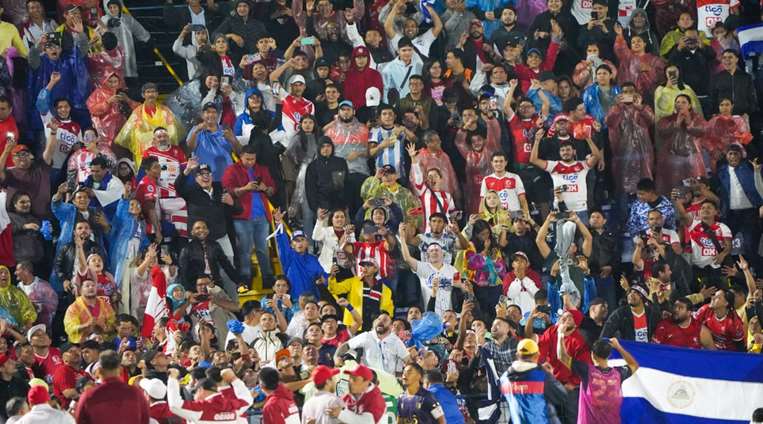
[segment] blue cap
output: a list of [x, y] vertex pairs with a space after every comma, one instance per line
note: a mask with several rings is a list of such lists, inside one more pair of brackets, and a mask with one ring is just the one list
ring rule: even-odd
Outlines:
[[537, 48], [530, 48], [527, 52], [527, 56], [528, 56], [533, 53], [534, 53], [540, 56], [541, 58], [544, 57], [543, 53]]
[[341, 108], [345, 106], [354, 109], [354, 107], [353, 103], [349, 100], [344, 100], [339, 103], [339, 108]]

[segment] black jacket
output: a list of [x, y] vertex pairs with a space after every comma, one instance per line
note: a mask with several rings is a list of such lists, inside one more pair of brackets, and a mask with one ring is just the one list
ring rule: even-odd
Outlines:
[[717, 112], [717, 106], [721, 98], [730, 98], [734, 104], [733, 113], [741, 115], [747, 113], [748, 115], [758, 110], [758, 103], [755, 86], [752, 77], [741, 69], [739, 69], [732, 75], [727, 71], [720, 72], [712, 78], [710, 92], [713, 104]]
[[196, 278], [205, 271], [205, 250], [209, 265], [212, 278], [218, 285], [221, 283], [220, 274], [220, 267], [224, 270], [230, 279], [236, 282], [242, 281], [238, 273], [231, 263], [230, 263], [217, 242], [209, 238], [203, 243], [197, 239], [191, 240], [181, 251], [178, 263], [179, 275], [181, 283], [188, 290], [196, 291]]
[[618, 237], [610, 231], [605, 230], [600, 234], [594, 230], [590, 230], [593, 237], [592, 246], [592, 252], [589, 261], [589, 266], [592, 273], [598, 274], [602, 266], [614, 266], [620, 263], [618, 252]]
[[305, 182], [306, 193], [308, 204], [312, 210], [316, 211], [319, 208], [330, 209], [342, 209], [347, 207], [348, 203], [345, 194], [345, 186], [347, 177], [349, 172], [347, 163], [345, 159], [335, 156], [332, 151], [332, 155], [328, 157], [319, 156], [312, 162], [308, 166], [306, 171]]
[[[614, 311], [607, 319], [601, 332], [601, 337], [609, 338], [614, 337], [625, 340], [635, 341], [634, 321], [633, 314], [629, 305], [623, 305]], [[645, 304], [645, 312], [647, 320], [647, 335], [649, 340], [651, 340], [655, 329], [661, 318], [661, 314], [659, 308], [651, 304]]]
[[[209, 229], [209, 240], [216, 240], [228, 234], [226, 225], [232, 215], [241, 212], [240, 204], [236, 203], [231, 207], [221, 202], [221, 200], [224, 190], [220, 182], [212, 182], [212, 195], [207, 194], [195, 181], [188, 181], [188, 177], [181, 173], [175, 181], [175, 186], [179, 195], [184, 198], [187, 204], [188, 216], [188, 228], [190, 229], [196, 221], [201, 220], [205, 221]], [[237, 203], [235, 196], [233, 201]]]
[[696, 49], [693, 53], [688, 49], [679, 50], [677, 46], [672, 50], [668, 56], [668, 61], [672, 64], [678, 65], [683, 82], [689, 85], [695, 92], [699, 96], [707, 95], [709, 91], [710, 80], [709, 76], [715, 63], [715, 52], [711, 47], [706, 46]]
[[230, 48], [228, 53], [236, 67], [244, 53], [257, 52], [256, 42], [260, 37], [266, 35], [267, 31], [263, 23], [251, 16], [244, 18], [238, 15], [235, 10], [210, 34], [210, 43], [212, 43], [214, 34], [227, 34], [232, 33], [241, 36], [244, 40], [244, 46], [240, 47], [231, 40], [229, 43]]
[[[76, 255], [76, 245], [72, 242], [65, 245], [58, 251], [54, 260], [54, 266], [53, 271], [60, 280], [61, 284], [65, 280], [71, 280], [73, 277], [74, 267]], [[83, 246], [86, 256], [92, 252], [96, 252], [103, 258], [104, 263], [108, 263], [108, 260], [103, 249], [96, 243], [88, 239]]]
[[[163, 9], [163, 14], [164, 22], [169, 30], [173, 32], [180, 32], [185, 25], [192, 23], [191, 13], [189, 7], [183, 1], [183, 4], [177, 6], [170, 4], [166, 4]], [[220, 24], [221, 18], [218, 12], [205, 7], [203, 5], [206, 27], [210, 30]], [[191, 43], [190, 34], [186, 38], [187, 45]]]

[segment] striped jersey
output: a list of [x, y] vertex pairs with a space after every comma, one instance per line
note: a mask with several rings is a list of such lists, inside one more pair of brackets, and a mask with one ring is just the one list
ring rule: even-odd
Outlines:
[[395, 128], [387, 129], [380, 127], [376, 127], [371, 129], [368, 142], [371, 143], [380, 144], [385, 140], [393, 138], [398, 140], [393, 146], [385, 148], [378, 153], [375, 159], [375, 165], [378, 170], [385, 165], [390, 165], [394, 166], [398, 174], [402, 179], [405, 175], [403, 163], [403, 154], [405, 141], [404, 139], [405, 135], [402, 130], [395, 136]]
[[455, 210], [455, 206], [453, 198], [450, 193], [443, 190], [433, 190], [424, 182], [421, 168], [419, 164], [412, 164], [411, 171], [414, 179], [413, 189], [415, 194], [419, 197], [424, 213], [424, 220], [426, 224], [425, 232], [429, 232], [429, 217], [434, 213], [439, 212], [448, 215], [448, 213]]

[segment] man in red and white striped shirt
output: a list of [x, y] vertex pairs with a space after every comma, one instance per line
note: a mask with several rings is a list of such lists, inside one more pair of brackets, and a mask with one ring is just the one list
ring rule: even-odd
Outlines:
[[187, 237], [187, 207], [184, 199], [178, 196], [174, 183], [183, 168], [187, 163], [186, 155], [180, 147], [171, 144], [169, 133], [166, 128], [158, 127], [153, 132], [152, 146], [143, 152], [143, 159], [155, 156], [161, 167], [161, 172], [157, 180], [159, 208], [163, 219], [171, 222], [181, 237]]
[[414, 194], [418, 196], [421, 202], [426, 226], [425, 232], [430, 232], [429, 223], [431, 215], [438, 212], [446, 215], [455, 210], [455, 206], [453, 196], [449, 193], [441, 189], [443, 182], [443, 178], [442, 171], [438, 168], [431, 168], [426, 171], [426, 180], [424, 180], [418, 158], [418, 152], [413, 144], [409, 144], [406, 148], [412, 162], [411, 169], [411, 173], [413, 180], [413, 188]]

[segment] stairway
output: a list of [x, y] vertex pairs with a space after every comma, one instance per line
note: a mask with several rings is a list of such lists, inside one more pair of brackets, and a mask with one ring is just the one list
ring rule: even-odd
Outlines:
[[[187, 81], [185, 60], [176, 56], [172, 51], [172, 45], [178, 34], [177, 32], [170, 32], [164, 22], [163, 13], [164, 3], [159, 1], [153, 2], [148, 2], [144, 0], [123, 0], [125, 5], [129, 9], [132, 16], [136, 19], [150, 32], [153, 44], [170, 64], [178, 75], [183, 81]], [[147, 48], [145, 44], [136, 43], [136, 56], [139, 76], [141, 83], [154, 82], [158, 84], [160, 93], [165, 95], [178, 88], [177, 82], [170, 74], [153, 51]], [[174, 7], [186, 7], [183, 3]]]

